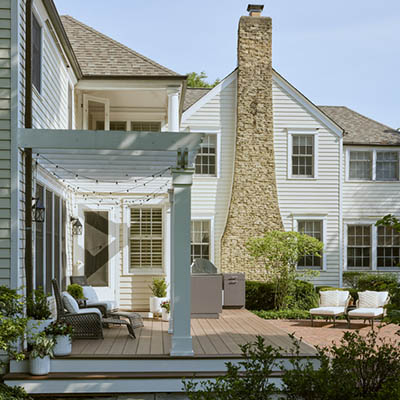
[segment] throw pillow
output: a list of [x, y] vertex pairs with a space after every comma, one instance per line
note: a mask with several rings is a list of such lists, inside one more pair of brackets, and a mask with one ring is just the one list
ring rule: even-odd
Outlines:
[[339, 305], [339, 294], [337, 290], [329, 290], [327, 291], [321, 291], [320, 294], [320, 306], [323, 307], [338, 307]]
[[380, 304], [380, 296], [379, 292], [371, 291], [363, 291], [365, 292], [360, 292], [358, 293], [359, 297], [359, 308], [379, 308]]
[[68, 312], [73, 313], [78, 313], [79, 311], [79, 306], [75, 299], [67, 292], [62, 292], [62, 296], [64, 305]]

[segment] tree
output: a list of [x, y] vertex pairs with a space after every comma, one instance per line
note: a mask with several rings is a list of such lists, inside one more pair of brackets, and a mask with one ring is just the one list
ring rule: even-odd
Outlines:
[[295, 280], [300, 276], [306, 276], [307, 270], [302, 274], [296, 271], [296, 266], [300, 258], [311, 254], [320, 257], [323, 249], [323, 243], [317, 239], [298, 232], [271, 231], [267, 233], [262, 237], [251, 238], [247, 244], [247, 248], [252, 256], [263, 263], [265, 267], [271, 274], [271, 278], [275, 286], [274, 301], [274, 305], [277, 310], [289, 307], [290, 300], [295, 290]]
[[205, 80], [208, 77], [204, 71], [203, 71], [199, 73], [199, 74], [195, 72], [188, 73], [187, 83], [188, 87], [195, 88], [211, 88], [215, 86], [220, 83], [220, 79], [218, 78], [213, 82], [215, 83], [209, 83]]

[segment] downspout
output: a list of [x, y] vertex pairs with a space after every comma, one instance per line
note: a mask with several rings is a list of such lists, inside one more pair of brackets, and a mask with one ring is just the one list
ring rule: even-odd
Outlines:
[[[27, 297], [31, 296], [33, 292], [33, 256], [32, 241], [33, 237], [32, 232], [32, 148], [24, 148], [25, 160], [25, 265], [26, 287], [26, 293]], [[25, 117], [24, 124], [25, 128], [32, 129], [32, 64], [31, 60], [32, 54], [32, 45], [31, 41], [32, 31], [32, 0], [26, 0], [26, 29], [25, 52]]]

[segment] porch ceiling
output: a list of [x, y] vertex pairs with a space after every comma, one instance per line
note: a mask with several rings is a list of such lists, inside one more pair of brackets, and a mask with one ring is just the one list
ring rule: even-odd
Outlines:
[[[91, 131], [63, 130], [19, 129], [18, 136], [19, 147], [32, 147], [33, 157], [41, 166], [57, 177], [68, 182], [84, 181], [89, 184], [96, 184], [96, 179], [100, 183], [113, 184], [117, 182], [127, 185], [135, 183], [135, 178], [147, 177], [153, 178], [170, 176], [169, 168], [175, 168], [177, 164], [177, 153], [186, 148], [188, 152], [188, 165], [192, 164], [204, 134], [200, 133], [176, 132], [147, 132]], [[104, 191], [111, 190], [104, 186]]]

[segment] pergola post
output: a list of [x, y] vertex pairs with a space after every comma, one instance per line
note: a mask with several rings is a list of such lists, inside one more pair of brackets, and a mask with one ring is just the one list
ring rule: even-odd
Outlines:
[[173, 333], [170, 354], [176, 356], [190, 356], [194, 354], [193, 350], [191, 332], [191, 282], [190, 259], [190, 238], [191, 216], [191, 187], [194, 168], [172, 169], [172, 182], [174, 193], [173, 206], [174, 210], [171, 215], [171, 222], [174, 230], [171, 250], [173, 263], [172, 287], [173, 299], [173, 310], [172, 314], [173, 322]]

